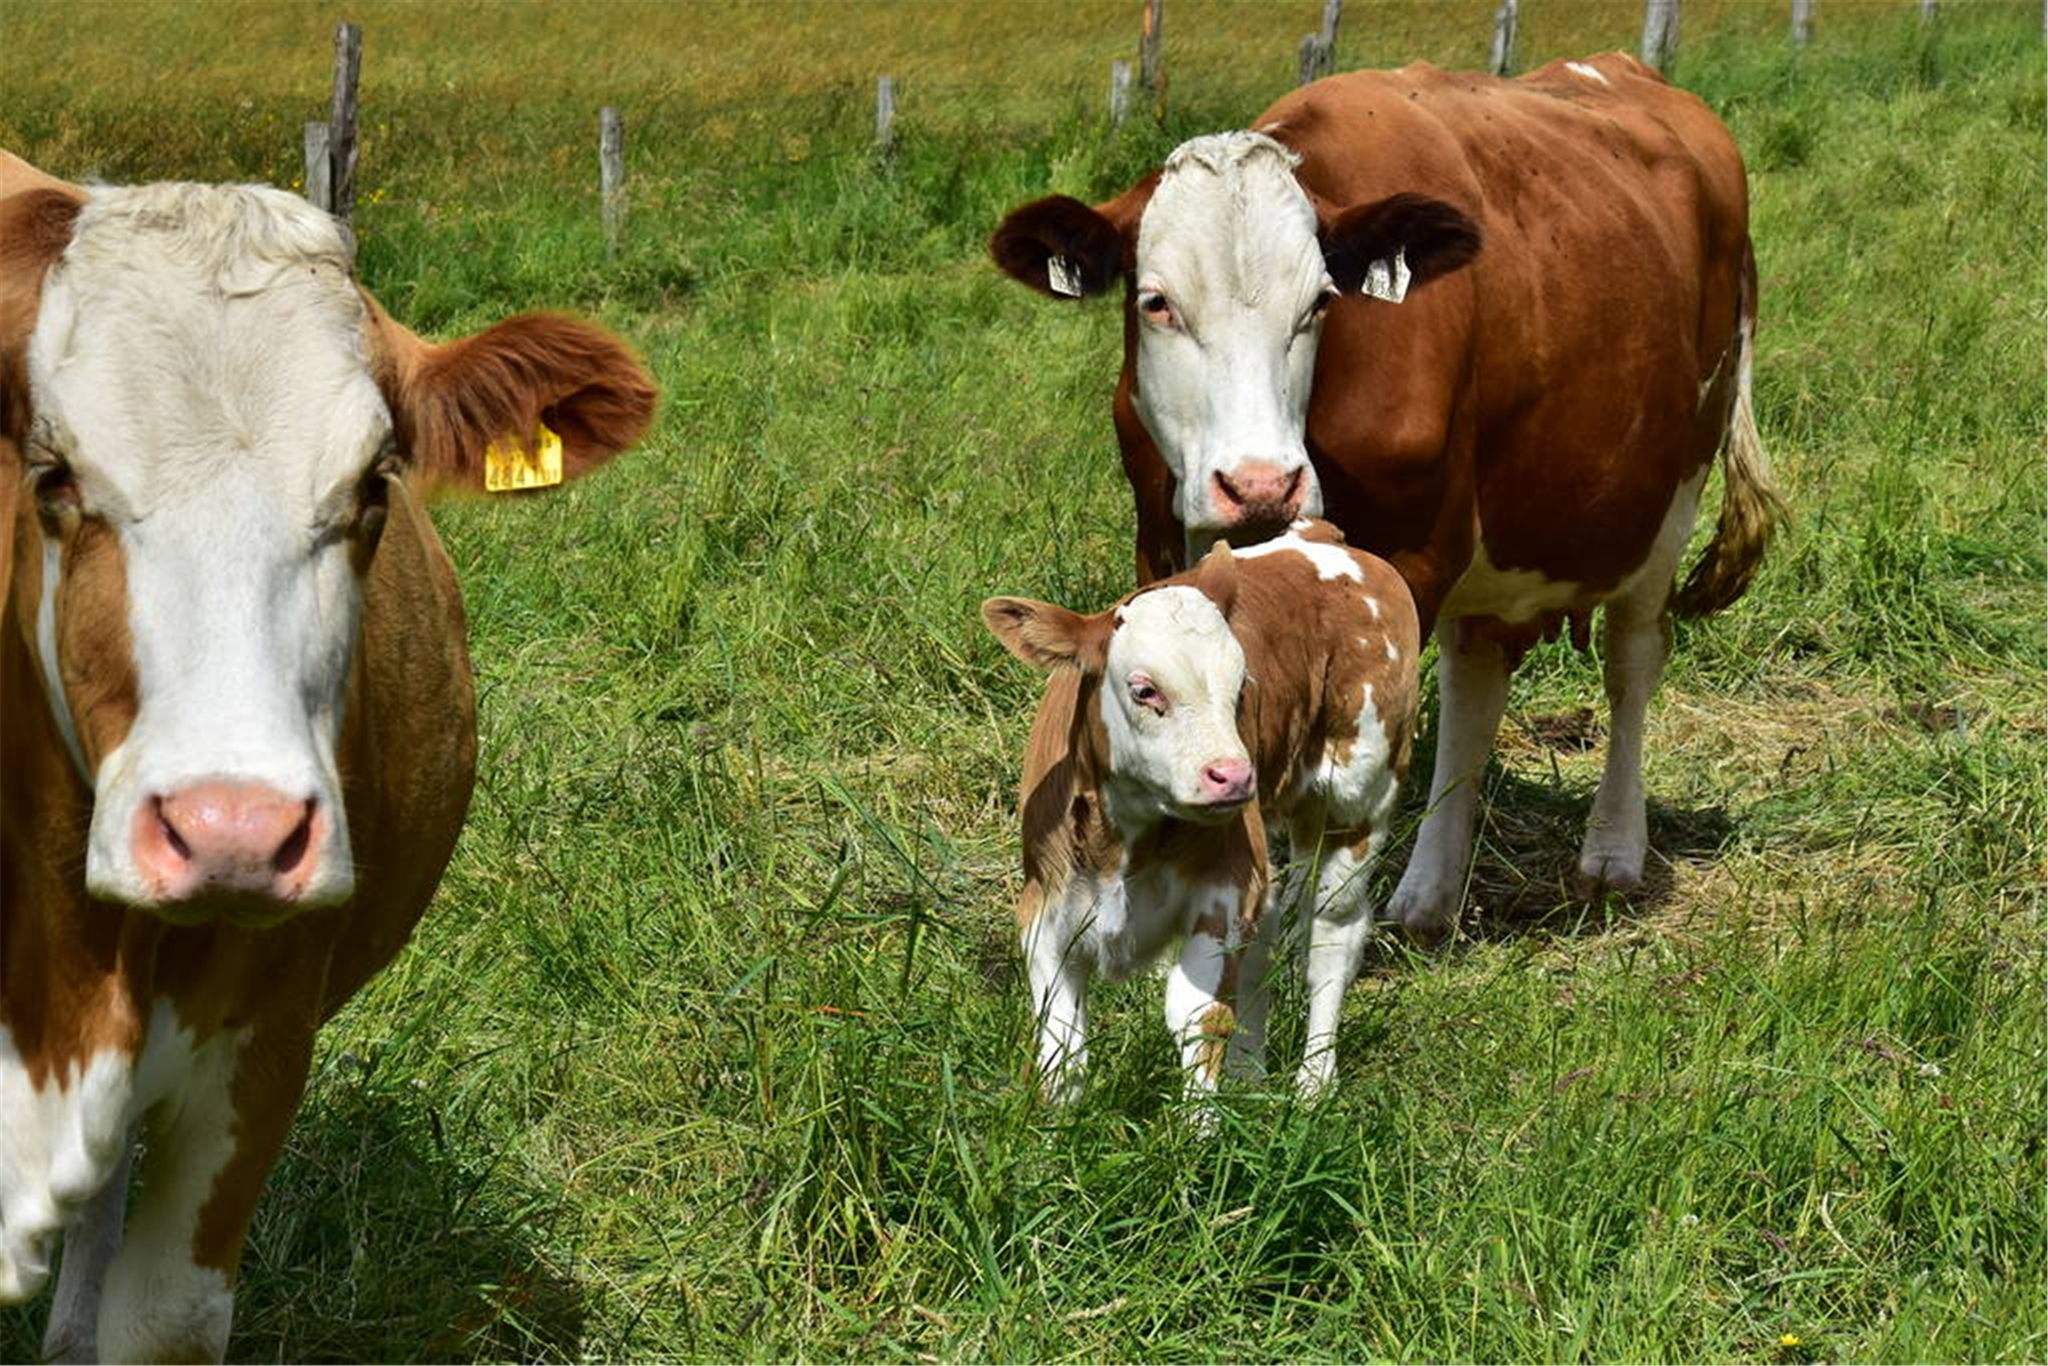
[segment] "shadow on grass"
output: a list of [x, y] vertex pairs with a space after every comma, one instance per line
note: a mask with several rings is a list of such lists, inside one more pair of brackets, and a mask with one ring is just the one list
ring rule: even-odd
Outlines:
[[586, 1312], [582, 1287], [542, 1250], [557, 1198], [529, 1185], [480, 1133], [461, 1136], [434, 1096], [394, 1078], [367, 1076], [348, 1054], [309, 1090], [282, 1161], [273, 1172], [244, 1257], [230, 1360], [365, 1361], [579, 1360]]

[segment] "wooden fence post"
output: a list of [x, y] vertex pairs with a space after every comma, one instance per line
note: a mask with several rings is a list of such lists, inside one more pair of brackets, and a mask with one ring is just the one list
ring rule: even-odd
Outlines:
[[1111, 62], [1109, 104], [1110, 129], [1113, 134], [1119, 131], [1127, 116], [1132, 75], [1131, 64], [1127, 61], [1115, 60]]
[[1316, 79], [1331, 74], [1335, 69], [1335, 43], [1342, 12], [1343, 0], [1324, 0], [1321, 22], [1318, 31], [1304, 36], [1299, 46], [1300, 83], [1305, 85]]
[[1163, 13], [1166, 0], [1144, 0], [1143, 23], [1140, 46], [1139, 79], [1153, 97], [1155, 118], [1164, 122], [1167, 106], [1167, 80], [1163, 49]]
[[600, 109], [600, 169], [602, 214], [608, 255], [615, 256], [619, 250], [625, 209], [623, 148], [624, 135], [622, 118], [618, 107], [606, 106]]
[[1814, 0], [1792, 0], [1791, 23], [1791, 42], [1798, 47], [1804, 47], [1810, 44], [1812, 33]]
[[355, 174], [357, 162], [357, 131], [358, 85], [361, 60], [361, 29], [357, 24], [345, 21], [337, 24], [334, 42], [334, 71], [329, 120], [329, 151], [331, 167], [329, 211], [346, 223], [351, 222], [355, 199]]
[[332, 212], [332, 166], [329, 123], [323, 120], [308, 122], [303, 126], [304, 196], [315, 208]]
[[1646, 0], [1645, 15], [1639, 55], [1644, 62], [1654, 68], [1662, 70], [1676, 54], [1679, 41], [1679, 0]]
[[1494, 16], [1494, 27], [1489, 60], [1489, 70], [1496, 76], [1512, 75], [1515, 65], [1515, 51], [1518, 23], [1518, 0], [1502, 0]]
[[896, 91], [894, 78], [889, 75], [878, 78], [876, 90], [875, 152], [885, 160], [892, 159], [895, 151], [896, 139], [893, 125], [896, 105]]
[[1924, 26], [1931, 26], [1937, 22], [1939, 13], [1939, 0], [1919, 0], [1918, 9], [1920, 22]]

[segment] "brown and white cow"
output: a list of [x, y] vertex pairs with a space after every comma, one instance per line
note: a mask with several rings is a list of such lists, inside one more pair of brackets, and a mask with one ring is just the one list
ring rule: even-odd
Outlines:
[[[563, 476], [583, 474], [636, 440], [650, 419], [655, 390], [621, 343], [576, 319], [527, 314], [448, 345], [430, 345], [389, 319], [354, 281], [344, 231], [296, 197], [263, 187], [168, 184], [81, 189], [0, 153], [0, 917], [0, 1303], [37, 1294], [61, 1234], [66, 1246], [45, 1347], [81, 1360], [218, 1359], [224, 1353], [244, 1232], [302, 1093], [315, 1030], [399, 950], [434, 891], [466, 811], [475, 760], [474, 703], [460, 596], [419, 494], [432, 486], [481, 486], [486, 446], [540, 455], [542, 426], [559, 435]], [[141, 1136], [142, 1194], [125, 1220], [130, 1156]]]
[[1338, 1012], [1373, 924], [1366, 880], [1386, 835], [1411, 748], [1420, 634], [1408, 589], [1387, 562], [1349, 547], [1328, 523], [1300, 520], [1281, 536], [1239, 551], [1220, 541], [1194, 570], [1151, 584], [1092, 617], [1020, 598], [991, 598], [982, 609], [988, 626], [1019, 659], [1053, 673], [1030, 735], [1021, 794], [1025, 883], [1017, 911], [1038, 1024], [1040, 1080], [1052, 1098], [1074, 1096], [1086, 1061], [1086, 995], [1091, 975], [1120, 979], [1152, 962], [1177, 937], [1183, 949], [1166, 988], [1166, 1025], [1180, 1043], [1191, 1095], [1213, 1090], [1227, 1053], [1249, 1073], [1262, 1072], [1269, 956], [1279, 916], [1270, 914], [1266, 829], [1287, 833], [1300, 866], [1314, 870], [1314, 899], [1307, 965], [1310, 1018], [1299, 1088], [1315, 1097], [1333, 1080]]
[[[1611, 53], [1505, 80], [1414, 66], [1331, 77], [1284, 96], [1247, 131], [1194, 139], [1128, 192], [1094, 208], [1058, 195], [1019, 207], [995, 232], [990, 249], [1006, 272], [1047, 294], [1082, 297], [1125, 281], [1125, 346], [1113, 417], [1136, 506], [1139, 581], [1186, 566], [1218, 535], [1243, 543], [1299, 514], [1322, 514], [1399, 568], [1439, 646], [1440, 726], [1428, 816], [1390, 913], [1427, 939], [1455, 924], [1470, 855], [1478, 785], [1521, 653], [1569, 622], [1578, 641], [1595, 606], [1605, 606], [1605, 676], [1612, 717], [1609, 753], [1577, 867], [1581, 892], [1637, 886], [1647, 850], [1641, 755], [1646, 708], [1668, 654], [1668, 608], [1696, 616], [1728, 605], [1747, 587], [1779, 511], [1753, 420], [1750, 386], [1756, 287], [1742, 159], [1724, 127], [1706, 106], [1627, 55]], [[1716, 450], [1726, 452], [1720, 529], [1680, 593], [1671, 585]]]

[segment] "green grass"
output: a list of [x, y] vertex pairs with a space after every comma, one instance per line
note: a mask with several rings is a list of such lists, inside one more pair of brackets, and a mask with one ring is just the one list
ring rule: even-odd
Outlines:
[[[1284, 87], [1316, 6], [1174, 3], [1172, 115], [1106, 140], [1099, 116], [1109, 58], [1129, 55], [1136, 6], [359, 4], [366, 31], [362, 274], [397, 315], [447, 333], [537, 304], [592, 311], [642, 345], [667, 393], [657, 432], [612, 471], [548, 500], [447, 505], [438, 518], [466, 585], [482, 701], [484, 776], [440, 900], [406, 954], [326, 1032], [304, 1111], [253, 1234], [232, 1353], [245, 1359], [1160, 1359], [2039, 1360], [2048, 1348], [2043, 1302], [2043, 94], [2037, 6], [1951, 3], [1930, 42], [1902, 4], [1826, 3], [1812, 50], [1787, 51], [1778, 6], [1689, 3], [1677, 77], [1723, 112], [1751, 157], [1764, 297], [1758, 409], [1797, 518], [1736, 610], [1687, 628], [1651, 721], [1652, 881], [1642, 896], [1586, 910], [1561, 891], [1597, 771], [1597, 664], [1553, 647], [1524, 664], [1490, 786], [1466, 939], [1441, 957], [1377, 952], [1344, 1020], [1341, 1090], [1314, 1113], [1277, 1094], [1233, 1094], [1213, 1139], [1174, 1122], [1174, 1066], [1150, 981], [1100, 992], [1092, 1094], [1069, 1114], [1045, 1110], [1024, 1083], [1029, 1027], [1007, 908], [1017, 877], [1011, 788], [1037, 683], [980, 632], [974, 606], [998, 590], [1098, 606], [1128, 586], [1130, 515], [1106, 425], [1118, 329], [1113, 309], [1052, 306], [998, 279], [980, 245], [1006, 207], [1049, 189], [1107, 195], [1188, 134], [1243, 124]], [[332, 6], [10, 6], [0, 141], [59, 174], [293, 180], [297, 123], [320, 113]], [[1341, 62], [1482, 61], [1490, 3], [1352, 5]], [[1527, 5], [1525, 60], [1634, 43], [1635, 4]], [[592, 148], [597, 104], [626, 108], [633, 198], [625, 253], [602, 258]], [[903, 77], [902, 155], [887, 169], [866, 153], [872, 75]], [[32, 1354], [40, 1308], [0, 1318], [0, 1357]], [[1299, 1049], [1298, 999], [1274, 1048]]]

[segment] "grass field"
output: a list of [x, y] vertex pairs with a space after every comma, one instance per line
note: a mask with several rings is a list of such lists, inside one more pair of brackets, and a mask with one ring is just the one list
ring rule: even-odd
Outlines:
[[[1136, 4], [393, 4], [9, 4], [0, 27], [0, 143], [72, 177], [295, 180], [299, 123], [321, 114], [333, 20], [365, 25], [362, 275], [400, 318], [447, 333], [532, 305], [592, 311], [641, 345], [667, 391], [658, 430], [613, 470], [551, 500], [447, 505], [438, 517], [467, 589], [482, 702], [484, 774], [442, 896], [407, 953], [326, 1032], [305, 1109], [252, 1236], [232, 1353], [242, 1359], [2042, 1360], [2044, 1270], [2043, 58], [2038, 4], [1950, 3], [1930, 40], [1902, 4], [1823, 3], [1813, 48], [1788, 50], [1780, 5], [1688, 2], [1677, 77], [1725, 115], [1750, 158], [1762, 279], [1759, 417], [1796, 516], [1746, 600], [1681, 635], [1651, 726], [1652, 881], [1641, 896], [1586, 909], [1562, 894], [1599, 761], [1598, 663], [1550, 646], [1523, 666], [1489, 786], [1465, 938], [1440, 956], [1376, 950], [1346, 1012], [1339, 1093], [1312, 1112], [1281, 1094], [1232, 1094], [1213, 1139], [1184, 1130], [1154, 981], [1101, 992], [1092, 1095], [1066, 1114], [1041, 1107], [1023, 1078], [1030, 1029], [1008, 913], [1017, 878], [1011, 789], [1037, 682], [981, 632], [975, 605], [999, 590], [1094, 607], [1129, 586], [1129, 510], [1106, 423], [1118, 336], [1114, 307], [1055, 307], [999, 279], [980, 246], [1005, 208], [1043, 192], [1113, 193], [1187, 135], [1242, 124], [1285, 88], [1314, 3], [1172, 4], [1170, 121], [1103, 136], [1107, 63], [1131, 49]], [[1343, 65], [1483, 61], [1490, 3], [1352, 3]], [[1529, 0], [1524, 61], [1633, 44], [1638, 5]], [[596, 214], [595, 107], [625, 108], [632, 184], [628, 249], [605, 262]], [[901, 77], [901, 156], [885, 169], [867, 155], [873, 75]], [[41, 1308], [0, 1317], [0, 1359], [31, 1357]], [[1274, 1038], [1279, 1060], [1299, 1046], [1298, 999]]]

